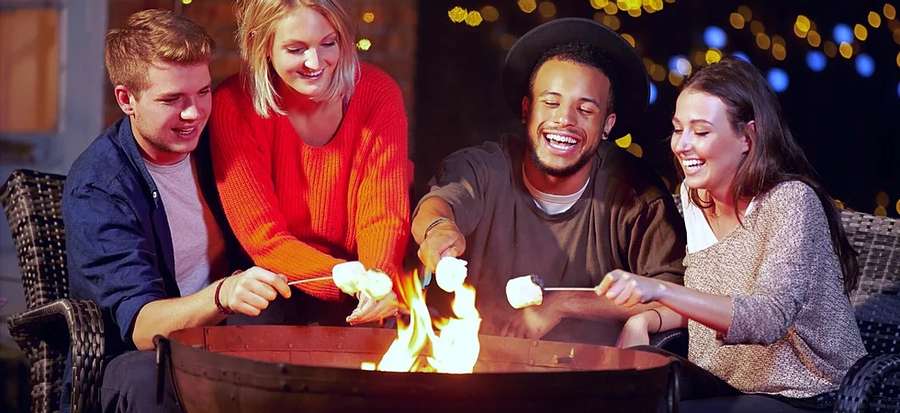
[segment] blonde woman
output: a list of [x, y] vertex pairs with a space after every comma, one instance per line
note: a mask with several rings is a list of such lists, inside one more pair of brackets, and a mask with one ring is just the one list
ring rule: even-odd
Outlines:
[[[401, 263], [409, 234], [407, 121], [399, 88], [393, 80], [378, 68], [358, 61], [348, 15], [339, 3], [332, 0], [244, 0], [237, 2], [238, 42], [245, 65], [243, 72], [223, 82], [214, 94], [211, 130], [213, 166], [225, 213], [238, 239], [256, 265], [297, 280], [330, 275], [333, 266], [346, 260], [359, 260], [367, 267], [380, 269], [395, 277], [402, 275]], [[297, 285], [302, 292], [315, 299], [307, 310], [312, 322], [335, 310], [334, 302], [341, 301], [340, 292], [330, 280]], [[395, 293], [379, 301], [361, 295], [357, 308], [345, 319], [352, 324], [380, 320], [397, 312]]]

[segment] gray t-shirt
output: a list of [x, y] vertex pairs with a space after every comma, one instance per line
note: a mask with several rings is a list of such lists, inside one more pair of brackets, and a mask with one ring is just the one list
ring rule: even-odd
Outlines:
[[[538, 208], [522, 182], [521, 165], [524, 149], [523, 140], [507, 137], [499, 143], [492, 142], [458, 151], [444, 160], [435, 179], [436, 186], [423, 199], [439, 197], [449, 203], [453, 209], [457, 225], [466, 237], [467, 246], [463, 258], [468, 260], [468, 282], [476, 288], [478, 309], [483, 319], [483, 331], [495, 331], [515, 314], [505, 298], [505, 286], [508, 280], [525, 274], [539, 274], [547, 286], [594, 287], [610, 270], [619, 269], [681, 283], [683, 268], [681, 261], [685, 251], [685, 230], [672, 198], [658, 177], [631, 155], [606, 141], [602, 142], [595, 157], [589, 185], [575, 204], [564, 212], [552, 216]], [[543, 338], [561, 340], [613, 344], [621, 326], [621, 322], [605, 321], [566, 320]]]
[[224, 252], [225, 246], [222, 233], [200, 189], [195, 164], [188, 155], [184, 160], [172, 165], [157, 165], [145, 160], [146, 165], [160, 192], [160, 196], [164, 206], [173, 242], [176, 281], [182, 296], [193, 294], [208, 285], [212, 278], [220, 278], [229, 267]]

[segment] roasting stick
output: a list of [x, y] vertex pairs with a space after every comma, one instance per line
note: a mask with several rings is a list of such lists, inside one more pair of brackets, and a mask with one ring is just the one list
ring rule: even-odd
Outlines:
[[545, 291], [594, 291], [594, 287], [548, 287], [546, 288], [541, 288]]
[[324, 277], [320, 277], [298, 280], [292, 281], [287, 283], [288, 286], [294, 285], [314, 282], [330, 280], [332, 279], [332, 276], [322, 276]]

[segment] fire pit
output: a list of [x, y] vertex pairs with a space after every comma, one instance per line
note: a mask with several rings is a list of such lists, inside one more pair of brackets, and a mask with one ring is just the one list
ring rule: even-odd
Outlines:
[[465, 413], [473, 411], [564, 411], [645, 412], [670, 411], [674, 403], [673, 371], [668, 358], [657, 354], [590, 345], [488, 336], [480, 336], [481, 352], [473, 374], [402, 373], [361, 370], [363, 362], [377, 362], [396, 336], [396, 330], [360, 328], [284, 326], [224, 326], [180, 330], [159, 342], [162, 369], [173, 376], [179, 399], [186, 412], [254, 412], [277, 413], [288, 411], [342, 412], [367, 411], [423, 411]]

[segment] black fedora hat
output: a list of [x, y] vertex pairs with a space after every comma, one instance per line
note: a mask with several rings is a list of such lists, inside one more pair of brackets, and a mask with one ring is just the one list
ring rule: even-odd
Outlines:
[[528, 83], [535, 65], [544, 53], [556, 46], [576, 42], [586, 43], [595, 47], [612, 63], [614, 73], [607, 75], [613, 83], [615, 94], [615, 112], [617, 117], [615, 125], [610, 135], [615, 138], [627, 134], [639, 119], [646, 107], [648, 99], [649, 85], [646, 71], [641, 59], [629, 43], [612, 30], [592, 20], [581, 18], [561, 18], [543, 24], [532, 29], [517, 40], [508, 53], [505, 60], [502, 77], [504, 93], [508, 104], [515, 113], [520, 113], [522, 97], [528, 93]]

